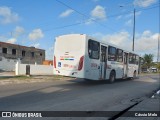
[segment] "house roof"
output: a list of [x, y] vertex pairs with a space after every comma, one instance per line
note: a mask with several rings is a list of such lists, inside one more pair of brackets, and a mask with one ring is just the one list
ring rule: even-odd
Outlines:
[[41, 49], [33, 47], [29, 47], [16, 44], [9, 43], [3, 42], [0, 41], [0, 44], [3, 44], [13, 46], [18, 47], [19, 46], [23, 48], [30, 48], [38, 50], [41, 50], [46, 51], [43, 49]]

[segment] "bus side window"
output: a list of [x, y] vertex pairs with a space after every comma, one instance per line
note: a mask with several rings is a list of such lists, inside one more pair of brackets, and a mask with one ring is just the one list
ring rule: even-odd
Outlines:
[[133, 54], [131, 53], [129, 53], [129, 64], [132, 64], [133, 62]]
[[138, 66], [139, 62], [139, 56], [136, 55], [136, 63]]
[[108, 51], [108, 60], [111, 61], [116, 61], [117, 57], [116, 59], [116, 55], [117, 51], [115, 47], [109, 46]]
[[91, 59], [99, 59], [100, 43], [95, 41], [94, 41], [90, 39], [88, 42], [88, 54]]
[[136, 64], [136, 55], [131, 53], [129, 53], [129, 64]]
[[117, 49], [117, 62], [123, 62], [123, 50], [119, 49]]

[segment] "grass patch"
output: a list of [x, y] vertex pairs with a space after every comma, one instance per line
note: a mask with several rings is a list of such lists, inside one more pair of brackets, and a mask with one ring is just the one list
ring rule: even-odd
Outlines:
[[155, 75], [160, 73], [160, 72], [153, 72], [149, 73], [140, 73], [140, 75]]
[[72, 79], [72, 77], [63, 76], [59, 75], [49, 75], [51, 76], [43, 75], [32, 75], [34, 76], [30, 75], [32, 76], [21, 75], [19, 76], [10, 76], [6, 77], [8, 76], [0, 77], [0, 80], [42, 80], [40, 79], [49, 80], [57, 80], [68, 79]]
[[55, 79], [56, 79], [60, 80], [66, 78], [70, 78], [70, 77], [58, 75], [53, 75], [52, 78]]
[[22, 79], [23, 80], [24, 79], [33, 78], [31, 76], [21, 75], [20, 76], [16, 76], [13, 78]]

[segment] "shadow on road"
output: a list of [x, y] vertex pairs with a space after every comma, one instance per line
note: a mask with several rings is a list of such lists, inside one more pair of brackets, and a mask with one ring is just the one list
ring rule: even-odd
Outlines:
[[[22, 110], [26, 108], [26, 106], [30, 106], [27, 110], [30, 108], [33, 110], [37, 110], [36, 108], [32, 107], [35, 106], [39, 103], [42, 103], [42, 101], [49, 101], [48, 105], [49, 104], [55, 104], [58, 102], [63, 102], [75, 99], [79, 99], [79, 97], [83, 96], [87, 96], [98, 92], [99, 93], [106, 91], [110, 93], [117, 92], [115, 91], [119, 92], [119, 90], [130, 88], [134, 89], [138, 86], [144, 85], [148, 86], [153, 83], [152, 82], [148, 82], [137, 80], [128, 80], [130, 79], [122, 80], [123, 79], [116, 80], [116, 82], [112, 84], [110, 84], [106, 81], [86, 81], [82, 79], [77, 79], [73, 80], [61, 81], [48, 82], [43, 88], [42, 85], [43, 83], [37, 83], [25, 84], [25, 89], [29, 88], [29, 86], [33, 85], [34, 90], [25, 92], [19, 93], [12, 95], [4, 97], [1, 97], [0, 100], [0, 110]], [[37, 85], [37, 84], [41, 84], [41, 85], [41, 87]], [[13, 90], [16, 89], [16, 84], [15, 87]], [[72, 96], [73, 97], [68, 97], [68, 96]], [[45, 106], [45, 103], [44, 105], [41, 106]]]

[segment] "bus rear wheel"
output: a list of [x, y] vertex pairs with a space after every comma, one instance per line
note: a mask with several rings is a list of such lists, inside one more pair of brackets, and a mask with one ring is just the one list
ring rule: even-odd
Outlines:
[[113, 71], [111, 71], [109, 79], [109, 83], [113, 83], [115, 80], [115, 72]]

